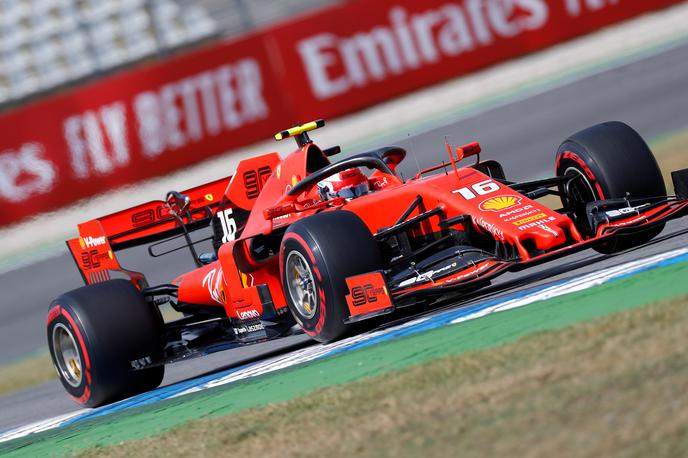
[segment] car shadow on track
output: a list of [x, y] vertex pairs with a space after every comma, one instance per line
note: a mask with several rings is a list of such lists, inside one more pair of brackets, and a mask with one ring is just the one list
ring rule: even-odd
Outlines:
[[[213, 357], [217, 358], [223, 355], [228, 355], [227, 350], [210, 354], [173, 364], [166, 368], [166, 376], [161, 387], [174, 385], [174, 384], [216, 374], [218, 373], [237, 368], [295, 351], [310, 346], [318, 344], [309, 338], [304, 334], [296, 336], [292, 336], [289, 338], [296, 341], [278, 347], [263, 351], [260, 350], [260, 346], [265, 344], [265, 342], [240, 348], [246, 348], [253, 347], [257, 350], [252, 355], [237, 359], [228, 364], [218, 364], [217, 360], [209, 361]], [[193, 365], [200, 366], [207, 366], [207, 368], [201, 367], [192, 368]], [[174, 374], [178, 371], [179, 375]]]

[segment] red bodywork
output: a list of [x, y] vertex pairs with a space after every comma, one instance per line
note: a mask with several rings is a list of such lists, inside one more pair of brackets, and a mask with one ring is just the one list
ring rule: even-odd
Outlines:
[[[393, 156], [386, 161], [393, 174], [375, 170], [369, 177], [371, 193], [349, 201], [340, 198], [321, 203], [314, 185], [297, 196], [286, 195], [288, 191], [312, 172], [328, 164], [329, 160], [315, 144], [307, 143], [283, 159], [273, 153], [242, 161], [233, 176], [184, 191], [190, 198], [189, 210], [182, 218], [185, 224], [204, 221], [217, 215], [219, 210], [230, 211], [222, 222], [230, 234], [218, 250], [217, 260], [178, 277], [173, 282], [178, 288], [179, 302], [215, 307], [223, 307], [228, 317], [242, 320], [262, 317], [264, 313], [259, 287], [267, 288], [275, 311], [279, 314], [286, 311], [286, 301], [280, 278], [279, 255], [259, 260], [252, 255], [251, 244], [254, 239], [279, 233], [294, 222], [318, 212], [348, 210], [359, 216], [374, 235], [393, 225], [419, 195], [422, 202], [408, 215], [407, 220], [436, 208], [437, 212], [411, 229], [412, 235], [434, 234], [443, 231], [442, 223], [468, 214], [471, 218], [451, 225], [454, 230], [472, 229], [516, 251], [518, 258], [510, 261], [486, 260], [449, 275], [437, 275], [406, 282], [393, 290], [389, 290], [382, 273], [370, 273], [347, 279], [350, 294], [347, 299], [352, 318], [390, 309], [394, 300], [426, 290], [446, 288], [473, 282], [572, 252], [599, 242], [621, 228], [645, 225], [668, 218], [685, 210], [688, 203], [680, 200], [655, 206], [649, 212], [599, 226], [595, 237], [584, 239], [569, 217], [546, 207], [472, 167], [459, 168], [449, 149], [451, 162], [425, 170], [404, 183], [393, 171], [404, 156]], [[119, 248], [140, 244], [173, 231], [180, 226], [164, 201], [151, 202], [79, 225], [79, 238], [67, 241], [87, 284], [108, 280], [114, 271], [125, 274], [141, 288], [146, 285], [143, 275], [125, 270], [119, 264], [114, 254]], [[479, 153], [479, 145], [475, 143], [457, 149], [458, 159]], [[230, 212], [250, 212], [244, 226], [239, 229]]]

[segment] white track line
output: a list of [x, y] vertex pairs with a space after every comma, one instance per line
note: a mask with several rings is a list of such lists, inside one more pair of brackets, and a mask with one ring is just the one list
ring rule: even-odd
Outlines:
[[26, 436], [33, 433], [36, 433], [59, 427], [67, 421], [85, 412], [84, 408], [80, 410], [41, 421], [29, 424], [9, 431], [0, 435], [0, 442], [4, 442]]
[[525, 297], [508, 301], [493, 307], [489, 307], [474, 314], [452, 320], [452, 324], [455, 324], [479, 318], [493, 313], [522, 307], [532, 303], [542, 301], [577, 292], [596, 286], [627, 275], [635, 273], [662, 262], [666, 260], [688, 254], [688, 249], [680, 249], [657, 255], [641, 260], [631, 262], [588, 274], [564, 284], [546, 288], [541, 291], [531, 294]]

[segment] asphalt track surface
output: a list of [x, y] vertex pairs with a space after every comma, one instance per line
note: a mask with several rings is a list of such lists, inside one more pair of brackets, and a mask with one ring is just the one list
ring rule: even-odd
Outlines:
[[[649, 58], [601, 73], [514, 103], [493, 109], [443, 127], [392, 142], [404, 146], [409, 152], [402, 171], [406, 177], [414, 175], [418, 168], [433, 165], [447, 156], [442, 143], [446, 134], [453, 145], [478, 140], [483, 144], [483, 158], [498, 159], [503, 165], [508, 178], [515, 180], [543, 177], [552, 174], [555, 148], [571, 133], [596, 123], [611, 120], [621, 120], [633, 126], [647, 139], [688, 127], [688, 92], [684, 89], [688, 78], [688, 45], [684, 45]], [[64, 254], [0, 275], [0, 364], [20, 357], [45, 346], [45, 312], [50, 301], [62, 292], [81, 286], [81, 280], [69, 255]], [[498, 279], [487, 294], [501, 294], [521, 287], [579, 276], [584, 273], [685, 246], [688, 241], [688, 220], [672, 222], [658, 238], [647, 246], [611, 257], [601, 256], [591, 250], [517, 274], [508, 274]], [[57, 381], [0, 397], [0, 431], [72, 411], [78, 408], [66, 395]], [[164, 385], [229, 367], [277, 351], [282, 351], [309, 344], [304, 335], [213, 355], [168, 367]], [[121, 254], [122, 265], [146, 273], [151, 284], [165, 282], [194, 266], [186, 252], [179, 252], [156, 261], [139, 250], [131, 250]], [[452, 305], [457, 307], [473, 303], [472, 299]]]

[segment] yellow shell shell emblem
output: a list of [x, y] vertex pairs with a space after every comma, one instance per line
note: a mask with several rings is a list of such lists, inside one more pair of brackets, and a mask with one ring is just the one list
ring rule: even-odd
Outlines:
[[488, 199], [484, 201], [480, 204], [480, 209], [484, 211], [492, 211], [496, 212], [519, 205], [521, 202], [521, 198], [517, 196], [501, 196]]
[[83, 251], [86, 248], [84, 239], [81, 237], [79, 237], [78, 241], [81, 248]]

